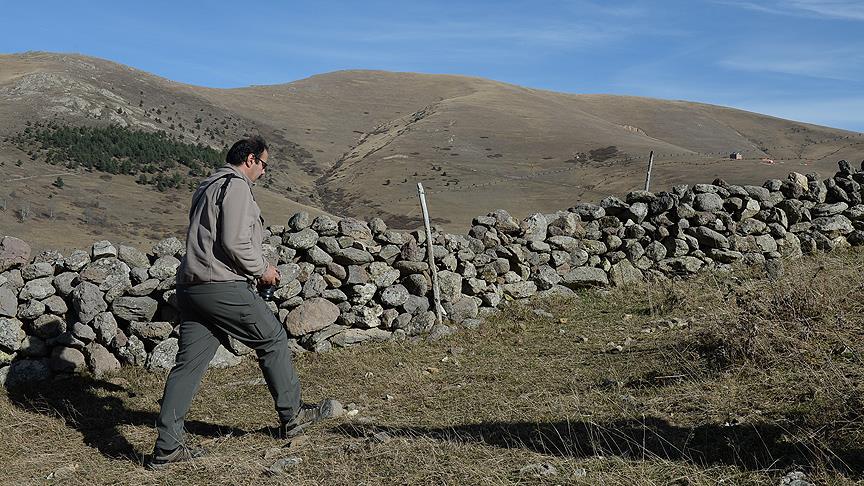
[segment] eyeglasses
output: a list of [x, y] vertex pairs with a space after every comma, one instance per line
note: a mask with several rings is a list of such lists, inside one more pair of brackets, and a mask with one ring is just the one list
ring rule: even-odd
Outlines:
[[258, 156], [256, 156], [255, 159], [259, 161], [262, 165], [264, 169], [266, 169], [268, 165], [268, 161], [266, 161], [262, 159]]

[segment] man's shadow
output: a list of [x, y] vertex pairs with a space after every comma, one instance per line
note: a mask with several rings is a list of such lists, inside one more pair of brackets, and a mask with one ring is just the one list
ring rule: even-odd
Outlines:
[[697, 466], [730, 465], [753, 471], [790, 467], [817, 468], [828, 467], [843, 474], [860, 477], [864, 469], [864, 448], [838, 445], [830, 448], [816, 441], [809, 443], [796, 442], [789, 431], [773, 424], [763, 423], [733, 425], [709, 424], [687, 427], [674, 426], [664, 419], [648, 417], [640, 420], [620, 420], [604, 423], [569, 421], [541, 423], [529, 422], [492, 422], [442, 427], [397, 427], [382, 425], [358, 425], [346, 424], [335, 427], [332, 431], [351, 437], [372, 439], [375, 434], [383, 432], [392, 437], [425, 438], [456, 443], [481, 443], [503, 448], [525, 448], [539, 453], [567, 457], [585, 458], [597, 456], [618, 456], [629, 460], [658, 459], [686, 462]]
[[[62, 418], [67, 426], [73, 428], [82, 434], [84, 443], [99, 450], [105, 457], [143, 463], [150, 451], [138, 451], [121, 432], [122, 425], [153, 427], [155, 439], [155, 425], [158, 413], [149, 411], [129, 409], [124, 403], [123, 396], [134, 397], [134, 391], [107, 381], [84, 375], [71, 375], [65, 379], [17, 385], [6, 389], [9, 402], [27, 412]], [[242, 435], [247, 432], [237, 428], [217, 425], [199, 421], [187, 420], [184, 425], [189, 433], [206, 437], [217, 437], [229, 435]]]

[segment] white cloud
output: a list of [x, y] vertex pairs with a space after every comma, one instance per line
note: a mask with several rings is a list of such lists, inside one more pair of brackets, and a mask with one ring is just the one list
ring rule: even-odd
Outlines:
[[859, 0], [769, 0], [759, 1], [737, 0], [714, 0], [718, 3], [756, 11], [779, 15], [785, 15], [830, 18], [859, 21], [864, 20], [864, 3]]
[[850, 81], [860, 80], [864, 74], [864, 51], [860, 45], [843, 46], [843, 47], [808, 44], [804, 45], [797, 45], [793, 43], [766, 45], [739, 51], [717, 61], [718, 65], [729, 69], [754, 72], [768, 72], [835, 80]]

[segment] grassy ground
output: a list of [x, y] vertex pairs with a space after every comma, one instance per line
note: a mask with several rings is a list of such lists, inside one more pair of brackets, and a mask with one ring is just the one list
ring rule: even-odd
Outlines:
[[[317, 425], [305, 440], [287, 444], [259, 430], [275, 423], [270, 398], [254, 362], [208, 373], [186, 422], [194, 442], [204, 443], [211, 453], [207, 458], [154, 473], [140, 467], [155, 438], [153, 424], [165, 375], [130, 369], [107, 379], [73, 377], [39, 388], [10, 391], [0, 401], [0, 452], [4, 469], [2, 484], [495, 484], [777, 484], [784, 474], [800, 469], [816, 484], [850, 484], [864, 477], [861, 362], [864, 311], [858, 297], [864, 285], [862, 251], [788, 261], [782, 276], [759, 269], [703, 276], [693, 280], [604, 291], [586, 291], [573, 298], [512, 304], [477, 331], [465, 330], [440, 343], [386, 343], [299, 357], [298, 362], [307, 401], [333, 397], [360, 410], [358, 414]], [[297, 456], [303, 461], [279, 476], [263, 473], [277, 458]], [[521, 469], [542, 462], [556, 467], [557, 475], [534, 477]]]

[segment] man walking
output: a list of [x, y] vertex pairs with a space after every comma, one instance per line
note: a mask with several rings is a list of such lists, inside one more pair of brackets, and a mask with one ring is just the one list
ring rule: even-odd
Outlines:
[[194, 194], [189, 216], [186, 252], [177, 273], [177, 300], [181, 316], [179, 347], [175, 364], [167, 378], [157, 425], [158, 435], [150, 467], [158, 467], [204, 455], [204, 450], [187, 447], [184, 442], [184, 419], [204, 373], [218, 348], [230, 336], [254, 349], [281, 422], [280, 432], [287, 437], [296, 435], [321, 416], [318, 407], [301, 404], [300, 385], [294, 368], [285, 330], [256, 290], [256, 286], [276, 285], [280, 277], [277, 269], [264, 258], [262, 249], [263, 235], [263, 219], [252, 193], [252, 184], [265, 173], [269, 158], [267, 143], [259, 135], [235, 143], [227, 153], [226, 164], [202, 182]]

